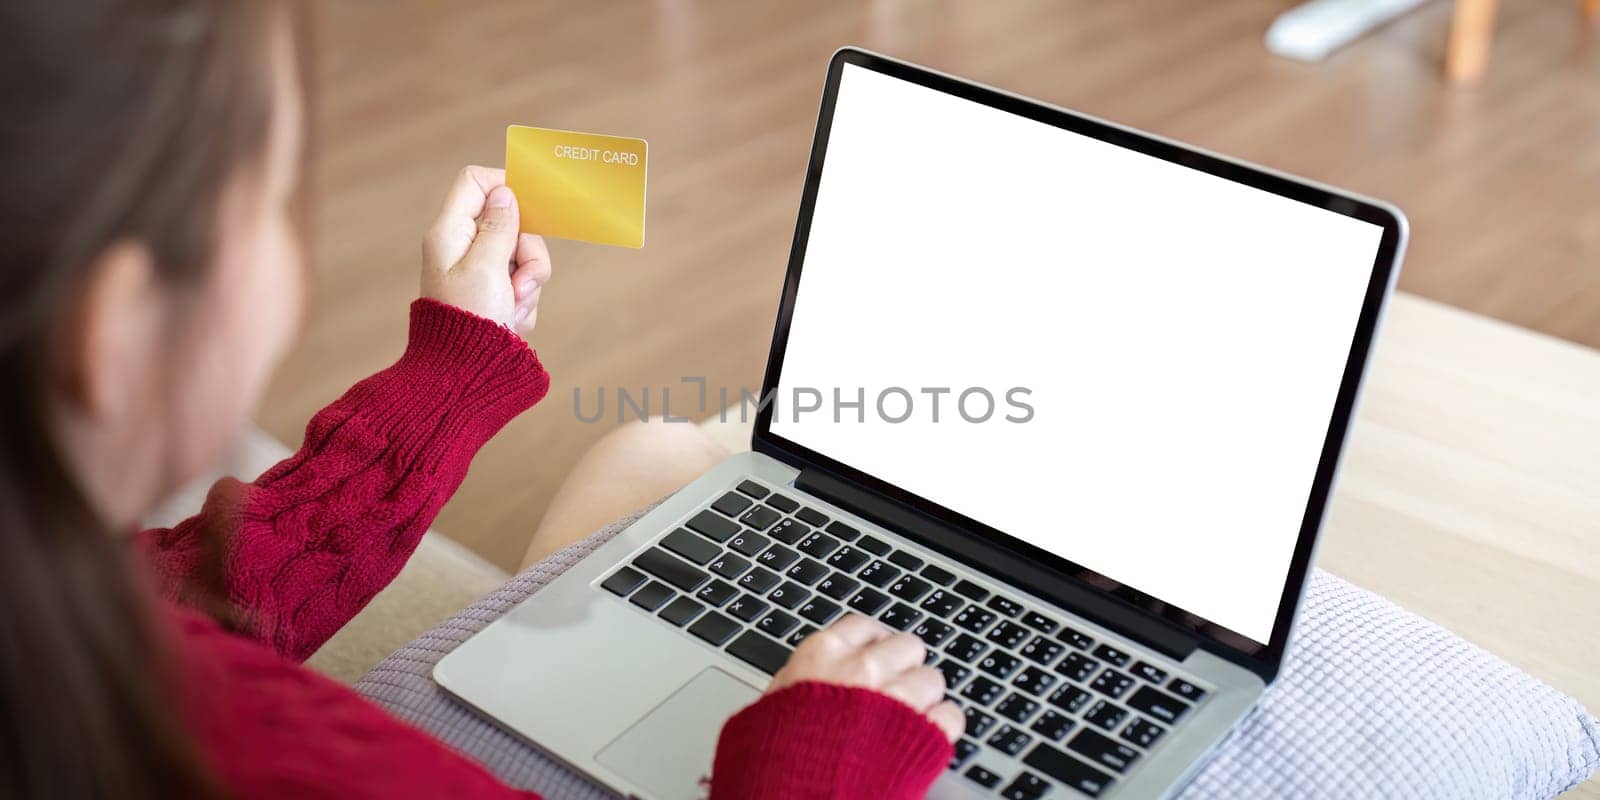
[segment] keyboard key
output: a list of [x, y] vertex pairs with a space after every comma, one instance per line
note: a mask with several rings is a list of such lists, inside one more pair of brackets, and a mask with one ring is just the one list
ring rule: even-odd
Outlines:
[[888, 556], [888, 561], [908, 571], [914, 571], [920, 569], [925, 563], [923, 559], [905, 551], [895, 551]]
[[738, 524], [730, 520], [715, 514], [708, 510], [702, 510], [685, 523], [687, 527], [717, 542], [724, 542], [742, 529]]
[[1125, 666], [1131, 657], [1128, 654], [1108, 644], [1102, 644], [1093, 651], [1095, 656], [1109, 663], [1119, 666]]
[[688, 628], [689, 632], [701, 639], [715, 646], [720, 646], [733, 636], [740, 628], [738, 623], [719, 613], [712, 611], [707, 613]]
[[799, 507], [799, 503], [790, 497], [780, 494], [774, 493], [764, 501], [769, 505], [785, 513], [793, 512]]
[[896, 603], [879, 617], [880, 621], [897, 631], [906, 631], [924, 614], [914, 608], [903, 603]]
[[661, 546], [697, 565], [705, 565], [722, 552], [720, 546], [692, 533], [688, 529], [679, 528], [668, 534], [660, 541]]
[[704, 605], [688, 597], [679, 596], [659, 612], [659, 616], [676, 626], [681, 627], [687, 624], [705, 610]]
[[811, 533], [810, 527], [791, 519], [784, 519], [767, 531], [768, 535], [777, 540], [789, 545], [794, 545]]
[[758, 483], [749, 480], [745, 480], [736, 487], [738, 491], [753, 498], [758, 499], [766, 497], [770, 492], [767, 488]]
[[1041, 696], [1057, 682], [1057, 677], [1042, 669], [1032, 666], [1028, 666], [1012, 680], [1014, 686], [1032, 695]]
[[851, 595], [860, 585], [859, 581], [842, 574], [835, 572], [816, 586], [818, 592], [835, 600], [843, 601]]
[[755, 624], [758, 629], [776, 639], [781, 639], [793, 630], [799, 624], [797, 619], [782, 611], [774, 610]]
[[798, 608], [810, 597], [811, 593], [803, 586], [792, 581], [787, 581], [767, 595], [769, 601], [782, 608], [792, 610]]
[[908, 573], [902, 576], [889, 586], [889, 594], [914, 603], [931, 590], [933, 585]]
[[1021, 655], [1025, 658], [1041, 665], [1047, 666], [1064, 650], [1064, 645], [1041, 636], [1035, 638], [1020, 650]]
[[1078, 652], [1070, 652], [1056, 668], [1057, 672], [1073, 680], [1081, 683], [1087, 680], [1099, 666], [1098, 662]]
[[800, 616], [820, 626], [826, 625], [842, 612], [842, 607], [836, 603], [821, 597], [813, 597], [799, 608]]
[[986, 706], [992, 703], [1004, 693], [1004, 687], [997, 683], [982, 676], [977, 676], [961, 691], [961, 695], [980, 705]]
[[1022, 772], [999, 794], [1005, 800], [1039, 800], [1053, 787], [1041, 777], [1027, 772]]
[[710, 579], [708, 574], [659, 548], [652, 547], [634, 559], [632, 563], [636, 567], [686, 592], [693, 592]]
[[785, 644], [792, 648], [798, 647], [803, 640], [811, 634], [816, 632], [819, 628], [809, 625], [803, 625], [785, 638]]
[[648, 579], [643, 573], [628, 566], [623, 566], [604, 581], [601, 585], [606, 590], [620, 596], [626, 596]]
[[805, 507], [798, 510], [795, 514], [796, 518], [814, 527], [824, 525], [829, 521], [827, 516], [809, 507]]
[[781, 582], [781, 577], [769, 570], [761, 567], [755, 567], [737, 581], [741, 587], [748, 591], [758, 595], [765, 594]]
[[738, 590], [732, 585], [722, 580], [714, 580], [701, 589], [696, 595], [697, 599], [706, 603], [713, 607], [720, 607], [738, 595]]
[[713, 573], [730, 580], [736, 579], [751, 567], [752, 562], [742, 557], [732, 553], [723, 553], [707, 566]]
[[996, 620], [996, 613], [980, 608], [975, 605], [969, 605], [955, 616], [954, 623], [959, 627], [975, 633], [980, 633]]
[[1091, 729], [1083, 729], [1067, 745], [1068, 749], [1086, 757], [1093, 763], [1109, 768], [1119, 773], [1125, 772], [1139, 756], [1138, 752], [1124, 744], [1117, 742]]
[[1000, 679], [1008, 678], [1018, 667], [1021, 663], [1020, 659], [1008, 653], [996, 650], [984, 657], [978, 664], [979, 669]]
[[1098, 692], [1112, 698], [1120, 698], [1134, 683], [1134, 679], [1109, 667], [1097, 676], [1091, 684], [1091, 688]]
[[1068, 684], [1061, 687], [1051, 694], [1048, 699], [1049, 703], [1060, 708], [1069, 713], [1075, 713], [1094, 697], [1091, 694], [1079, 687]]
[[1130, 742], [1142, 748], [1148, 749], [1165, 733], [1165, 729], [1158, 725], [1145, 719], [1137, 717], [1128, 724], [1120, 734], [1120, 738]]
[[764, 531], [782, 517], [780, 513], [769, 507], [762, 505], [758, 505], [745, 512], [738, 521], [758, 531]]
[[879, 588], [884, 588], [896, 579], [900, 573], [899, 569], [890, 565], [886, 562], [878, 560], [870, 564], [857, 575], [860, 580], [869, 585]]
[[871, 616], [875, 614], [888, 604], [889, 598], [885, 595], [870, 588], [864, 588], [849, 600], [849, 606], [860, 613]]
[[1167, 672], [1146, 662], [1141, 660], [1134, 663], [1130, 670], [1134, 675], [1159, 686], [1168, 676]]
[[675, 595], [672, 589], [659, 581], [650, 581], [647, 585], [637, 591], [630, 597], [630, 601], [635, 605], [650, 611], [655, 611]]
[[826, 530], [835, 536], [846, 542], [855, 540], [860, 534], [859, 530], [841, 521], [835, 521], [827, 526]]
[[1113, 783], [1112, 779], [1077, 758], [1045, 744], [1040, 744], [1024, 757], [1023, 762], [1065, 785], [1092, 797], [1098, 797]]
[[953, 633], [953, 627], [938, 620], [929, 618], [921, 620], [913, 629], [913, 633], [920, 637], [929, 648], [936, 648]]
[[871, 555], [848, 545], [840, 549], [826, 560], [829, 565], [845, 573], [853, 573], [864, 564], [871, 560]]
[[799, 558], [799, 554], [793, 550], [778, 544], [774, 544], [756, 558], [757, 562], [775, 571], [782, 571]]
[[967, 634], [960, 634], [946, 649], [946, 653], [961, 661], [970, 663], [988, 648], [987, 644], [976, 638]]
[[1018, 624], [1010, 621], [1001, 621], [985, 636], [990, 640], [1007, 649], [1015, 649], [1028, 639], [1031, 634], [1029, 630]]
[[1030, 699], [1020, 694], [1012, 693], [1003, 700], [995, 707], [995, 711], [999, 714], [1018, 723], [1024, 723], [1041, 708], [1039, 702]]
[[1093, 639], [1085, 634], [1070, 627], [1063, 626], [1062, 630], [1057, 635], [1058, 639], [1080, 650], [1088, 650], [1093, 644]]
[[767, 602], [746, 594], [741, 596], [730, 603], [726, 609], [728, 613], [744, 622], [753, 622], [763, 614], [770, 606]]
[[736, 517], [753, 504], [753, 500], [734, 492], [728, 492], [712, 504], [712, 508], [718, 512], [728, 517]]
[[956, 593], [974, 602], [980, 602], [990, 595], [989, 591], [969, 580], [963, 579], [952, 588]]
[[965, 718], [965, 735], [979, 739], [995, 724], [996, 719], [979, 708], [970, 705], [962, 707]]
[[886, 556], [892, 548], [885, 542], [870, 535], [866, 535], [856, 542], [856, 546], [860, 549], [881, 557]]
[[921, 575], [939, 586], [948, 586], [955, 581], [955, 575], [942, 567], [935, 564], [929, 564], [921, 570]]
[[1059, 623], [1037, 612], [1029, 611], [1022, 616], [1022, 623], [1044, 634], [1051, 634], [1059, 625]]
[[1002, 726], [1000, 730], [988, 740], [988, 744], [996, 749], [1009, 755], [1014, 756], [1027, 746], [1032, 737], [1017, 728], [1008, 724]]
[[733, 550], [745, 556], [753, 557], [764, 550], [770, 544], [770, 539], [758, 533], [746, 530], [737, 535], [728, 542], [728, 546]]
[[989, 599], [987, 603], [988, 607], [997, 611], [1006, 617], [1015, 618], [1023, 611], [1022, 606], [1016, 602], [1002, 596], [997, 595]]
[[1198, 687], [1180, 678], [1174, 678], [1167, 687], [1179, 697], [1192, 702], [1197, 701], [1204, 697], [1206, 692]]
[[1143, 713], [1159, 721], [1170, 725], [1180, 720], [1189, 709], [1189, 705], [1166, 693], [1149, 686], [1142, 686], [1124, 701], [1130, 708]]
[[1068, 717], [1054, 710], [1048, 709], [1033, 724], [1029, 729], [1051, 741], [1060, 741], [1076, 724]]
[[953, 770], [957, 769], [967, 761], [978, 751], [979, 747], [974, 743], [964, 739], [959, 739], [954, 743], [952, 759], [949, 765], [949, 769]]
[[947, 617], [953, 612], [964, 604], [964, 601], [954, 594], [941, 589], [934, 591], [920, 606], [931, 613], [941, 617]]
[[797, 547], [802, 552], [815, 559], [825, 559], [841, 545], [838, 539], [821, 532], [813, 532], [803, 539]]
[[1129, 715], [1126, 710], [1109, 701], [1099, 699], [1083, 716], [1085, 721], [1109, 731], [1114, 729]]
[[789, 649], [778, 642], [752, 631], [745, 631], [726, 648], [728, 653], [754, 666], [769, 675], [774, 674], [786, 663], [790, 653]]
[[791, 566], [785, 573], [791, 579], [801, 584], [809, 586], [814, 584], [828, 574], [829, 570], [825, 565], [818, 561], [803, 558]]
[[973, 765], [963, 774], [970, 780], [987, 789], [992, 789], [999, 784], [1001, 777], [980, 765]]
[[971, 669], [951, 659], [945, 659], [936, 667], [944, 674], [947, 690], [952, 690], [960, 685], [963, 680], [971, 674]]

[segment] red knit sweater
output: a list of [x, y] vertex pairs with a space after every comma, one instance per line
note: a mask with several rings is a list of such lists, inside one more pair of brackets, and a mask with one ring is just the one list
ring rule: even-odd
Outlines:
[[[201, 513], [171, 529], [147, 531], [137, 537], [168, 599], [182, 713], [223, 785], [233, 797], [523, 798], [475, 763], [365, 701], [352, 691], [299, 665], [392, 580], [465, 475], [472, 456], [503, 425], [543, 397], [550, 381], [534, 353], [513, 333], [487, 320], [433, 301], [419, 300], [412, 307], [409, 345], [398, 363], [358, 384], [311, 420], [301, 450], [250, 484], [224, 478], [213, 487]], [[767, 696], [730, 719], [722, 733], [710, 779], [713, 798], [920, 797], [939, 774], [951, 749], [928, 720], [891, 698], [863, 690], [807, 682]], [[243, 632], [232, 633], [182, 603], [212, 541], [223, 541], [222, 579], [227, 598], [244, 616]]]

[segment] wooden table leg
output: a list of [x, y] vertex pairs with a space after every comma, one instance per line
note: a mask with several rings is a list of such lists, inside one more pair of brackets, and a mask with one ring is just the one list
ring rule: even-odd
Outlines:
[[1580, 0], [1583, 15], [1588, 19], [1592, 20], [1600, 15], [1600, 0]]
[[[1461, 83], [1470, 83], [1480, 78], [1486, 67], [1491, 43], [1498, 0], [1455, 0], [1451, 29], [1447, 47], [1445, 73], [1450, 80]], [[1584, 0], [1592, 5], [1597, 0]]]

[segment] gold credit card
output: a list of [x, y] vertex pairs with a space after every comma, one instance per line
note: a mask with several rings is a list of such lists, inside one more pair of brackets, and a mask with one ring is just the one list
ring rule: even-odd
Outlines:
[[506, 181], [517, 197], [522, 231], [561, 238], [636, 248], [644, 244], [647, 142], [641, 139], [514, 125], [506, 128]]

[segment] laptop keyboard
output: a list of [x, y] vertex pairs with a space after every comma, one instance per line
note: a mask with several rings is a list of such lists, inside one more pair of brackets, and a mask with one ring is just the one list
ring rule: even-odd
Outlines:
[[967, 723], [949, 768], [974, 784], [1011, 800], [1073, 795], [1059, 786], [1096, 798], [1136, 767], [1208, 694], [1197, 682], [1133, 653], [1125, 644], [1094, 637], [960, 575], [956, 566], [926, 560], [755, 481], [746, 479], [603, 579], [599, 586], [630, 604], [767, 673], [775, 674], [802, 639], [850, 610], [875, 617], [894, 629], [916, 633], [928, 647], [927, 662], [945, 674], [948, 696], [962, 707]]

